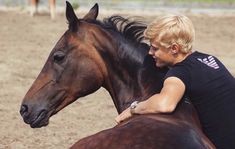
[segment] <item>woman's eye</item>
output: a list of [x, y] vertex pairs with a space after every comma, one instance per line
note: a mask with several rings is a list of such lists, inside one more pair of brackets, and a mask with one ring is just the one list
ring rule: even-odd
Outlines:
[[65, 57], [65, 53], [61, 51], [58, 51], [54, 53], [53, 58], [54, 62], [57, 62], [58, 63], [63, 61]]
[[158, 49], [158, 48], [151, 45], [150, 48], [150, 50], [155, 51], [159, 50]]

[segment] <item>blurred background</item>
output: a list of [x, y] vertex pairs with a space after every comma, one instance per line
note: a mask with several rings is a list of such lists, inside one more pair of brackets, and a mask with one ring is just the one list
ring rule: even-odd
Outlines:
[[[160, 6], [170, 6], [174, 5], [190, 7], [222, 7], [226, 8], [230, 7], [234, 7], [234, 0], [124, 0], [85, 0], [87, 1], [81, 0], [69, 0], [71, 3], [80, 5], [85, 6], [89, 5], [96, 2], [105, 6], [115, 8], [132, 8], [136, 7], [140, 8], [144, 8], [149, 7], [147, 8], [152, 8], [157, 5]], [[27, 6], [30, 0], [1, 0], [0, 3], [1, 6], [12, 6], [10, 7], [18, 6], [23, 7]], [[57, 0], [57, 2], [56, 2], [58, 6], [63, 6], [65, 1], [66, 0]], [[46, 0], [41, 0], [39, 4], [45, 5], [49, 2]]]
[[[158, 9], [163, 7], [167, 8], [176, 9], [195, 9], [199, 10], [206, 9], [222, 9], [226, 11], [231, 10], [235, 11], [234, 10], [235, 6], [235, 0], [69, 0], [75, 8], [84, 7], [89, 7], [95, 3], [99, 3], [100, 7], [101, 5], [103, 9], [128, 10], [135, 10], [150, 11]], [[30, 1], [31, 0], [0, 0], [0, 7], [12, 7], [17, 7], [23, 9], [27, 9], [29, 5]], [[64, 7], [65, 3], [65, 0], [57, 0], [56, 2], [56, 6], [58, 9], [57, 11]], [[39, 1], [41, 9], [47, 7], [48, 7], [48, 0], [43, 0]]]
[[[88, 96], [81, 98], [61, 111], [50, 119], [50, 124], [46, 127], [34, 129], [24, 123], [19, 113], [19, 109], [23, 98], [29, 88], [41, 70], [49, 54], [59, 39], [67, 29], [67, 25], [65, 15], [65, 0], [56, 0], [54, 17], [51, 17], [51, 12], [48, 0], [41, 0], [38, 5], [38, 12], [34, 14], [34, 8], [28, 0], [0, 0], [0, 149], [61, 149], [68, 148], [79, 139], [116, 125], [114, 119], [117, 115], [117, 113], [110, 96], [103, 88]], [[233, 75], [235, 75], [235, 12], [235, 0], [127, 0], [123, 1], [119, 0], [69, 0], [72, 4], [79, 18], [83, 17], [96, 2], [99, 4], [100, 11], [98, 19], [102, 20], [104, 18], [115, 14], [119, 14], [123, 16], [141, 16], [147, 24], [160, 14], [165, 13], [181, 13], [188, 16], [194, 23], [196, 31], [196, 40], [193, 49], [215, 55], [221, 60]]]

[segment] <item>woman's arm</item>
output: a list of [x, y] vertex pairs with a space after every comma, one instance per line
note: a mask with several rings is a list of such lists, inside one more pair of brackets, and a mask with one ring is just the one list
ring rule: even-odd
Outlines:
[[184, 94], [185, 90], [185, 86], [184, 84], [179, 78], [175, 77], [168, 77], [164, 82], [163, 87], [160, 93], [152, 96], [148, 99], [144, 101], [139, 103], [134, 110], [133, 109], [131, 114], [130, 108], [128, 108], [125, 110], [119, 115], [115, 119], [117, 123], [119, 123], [124, 120], [131, 117], [133, 113], [134, 114], [139, 114], [158, 113], [170, 113], [174, 111], [178, 103]]

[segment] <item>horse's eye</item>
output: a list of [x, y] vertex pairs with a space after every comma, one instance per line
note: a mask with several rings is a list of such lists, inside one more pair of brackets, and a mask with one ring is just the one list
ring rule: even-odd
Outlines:
[[54, 62], [59, 62], [63, 61], [65, 57], [65, 53], [61, 51], [58, 51], [54, 53], [53, 58]]

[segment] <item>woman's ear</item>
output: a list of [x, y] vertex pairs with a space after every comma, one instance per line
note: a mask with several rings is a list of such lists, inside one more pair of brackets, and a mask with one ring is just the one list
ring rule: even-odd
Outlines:
[[171, 46], [171, 50], [172, 54], [178, 54], [178, 53], [180, 50], [180, 46], [178, 44], [174, 44]]

